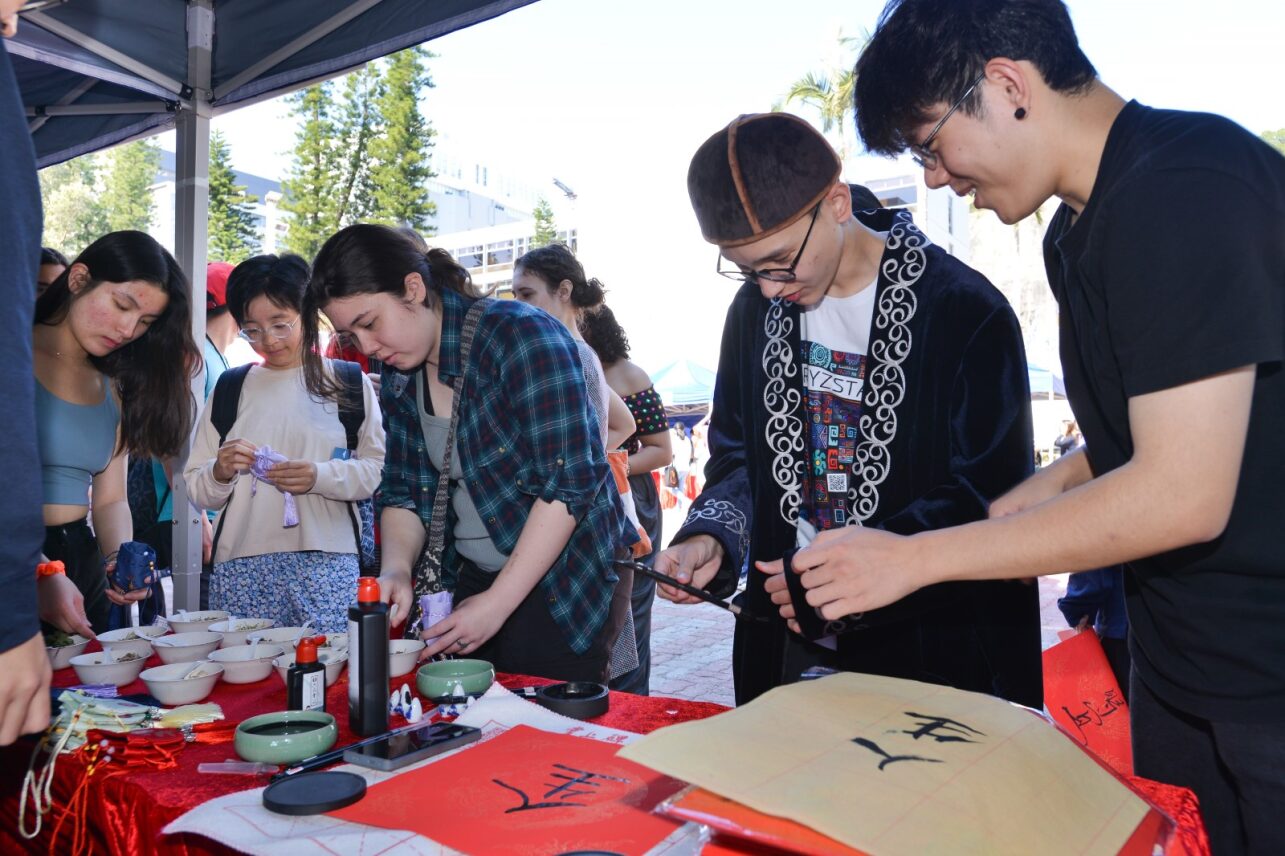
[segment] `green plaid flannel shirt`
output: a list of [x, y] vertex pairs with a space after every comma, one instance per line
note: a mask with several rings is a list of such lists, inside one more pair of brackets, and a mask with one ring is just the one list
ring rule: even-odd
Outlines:
[[[618, 550], [639, 540], [624, 513], [599, 436], [575, 343], [561, 323], [546, 314], [516, 301], [495, 300], [480, 318], [466, 375], [456, 439], [465, 481], [493, 542], [502, 553], [512, 554], [535, 500], [562, 501], [578, 522], [569, 542], [538, 585], [552, 616], [577, 654], [586, 653], [608, 617], [617, 575], [611, 563]], [[381, 404], [384, 410], [387, 447], [378, 505], [414, 510], [428, 528], [439, 474], [429, 460], [419, 417], [419, 374], [404, 375], [385, 365], [382, 374]], [[461, 370], [460, 340], [464, 318], [473, 301], [449, 291], [442, 295], [444, 314], [438, 378], [449, 387]], [[448, 510], [443, 567], [443, 585], [453, 590], [459, 561], [453, 544], [454, 513]]]

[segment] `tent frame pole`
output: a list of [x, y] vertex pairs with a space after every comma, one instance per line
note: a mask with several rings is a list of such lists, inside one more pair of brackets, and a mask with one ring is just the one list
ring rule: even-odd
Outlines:
[[382, 2], [382, 0], [353, 0], [348, 7], [265, 57], [239, 74], [220, 85], [213, 93], [213, 100], [217, 101], [310, 46]]
[[79, 30], [69, 26], [47, 14], [40, 12], [26, 13], [28, 20], [53, 34], [86, 50], [162, 88], [176, 96], [183, 95], [183, 84], [144, 63], [113, 48]]
[[[193, 338], [200, 345], [204, 344], [206, 333], [205, 303], [209, 190], [210, 91], [214, 21], [213, 0], [188, 0], [187, 26], [188, 38], [188, 79], [194, 91], [189, 103], [183, 104], [178, 111], [176, 127], [175, 257], [189, 278]], [[191, 450], [192, 435], [188, 436], [180, 459], [173, 468], [172, 489], [174, 514], [173, 563], [174, 607], [194, 611], [200, 608], [200, 581], [202, 566], [202, 513], [192, 506], [182, 474], [182, 467]], [[192, 402], [198, 414], [204, 403], [204, 368], [203, 364], [192, 381]]]

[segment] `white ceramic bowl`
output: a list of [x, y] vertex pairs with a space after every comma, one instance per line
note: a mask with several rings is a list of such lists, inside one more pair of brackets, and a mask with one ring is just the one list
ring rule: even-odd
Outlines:
[[289, 651], [294, 649], [298, 641], [304, 634], [304, 628], [296, 626], [271, 628], [257, 633], [262, 643], [266, 644], [270, 643], [279, 645]]
[[167, 664], [198, 661], [204, 659], [221, 644], [222, 638], [221, 634], [202, 630], [175, 634], [154, 640], [153, 647], [163, 663]]
[[225, 671], [223, 665], [206, 661], [202, 665], [203, 676], [183, 679], [183, 675], [197, 667], [197, 663], [193, 662], [176, 663], [154, 667], [143, 671], [140, 675], [150, 694], [164, 705], [173, 706], [200, 702], [208, 696]]
[[340, 634], [316, 634], [325, 636], [326, 642], [318, 647], [318, 652], [332, 651], [338, 654], [346, 654], [348, 650], [348, 637], [346, 633]]
[[137, 679], [146, 661], [145, 656], [134, 654], [123, 655], [135, 657], [124, 662], [113, 662], [111, 653], [104, 651], [87, 654], [81, 654], [71, 658], [70, 662], [81, 682], [85, 684], [112, 684], [119, 687], [131, 683]]
[[221, 647], [226, 648], [247, 643], [250, 634], [261, 634], [275, 625], [275, 621], [268, 618], [237, 618], [218, 622], [209, 625], [208, 630], [222, 634], [223, 638]]
[[208, 655], [208, 659], [224, 667], [223, 680], [229, 683], [253, 683], [267, 678], [272, 672], [272, 661], [285, 653], [280, 645], [261, 643], [256, 646], [242, 645], [213, 651]]
[[[337, 680], [347, 662], [347, 653], [328, 652], [323, 650], [318, 652], [318, 661], [323, 664], [325, 675], [325, 684], [328, 688]], [[295, 654], [291, 652], [275, 658], [272, 662], [275, 669], [280, 678], [285, 681], [289, 667], [295, 663]]]
[[131, 652], [140, 654], [149, 658], [153, 652], [152, 640], [168, 633], [168, 629], [154, 626], [124, 628], [98, 634], [98, 640], [105, 650], [109, 649], [121, 653]]
[[48, 658], [52, 669], [57, 670], [70, 667], [72, 658], [83, 653], [90, 640], [78, 635], [72, 634], [73, 643], [65, 646], [55, 647], [46, 647]]
[[184, 613], [167, 619], [167, 623], [176, 634], [208, 630], [209, 626], [217, 622], [228, 620], [232, 616], [226, 611], [207, 610]]
[[389, 677], [393, 678], [408, 674], [416, 668], [419, 655], [426, 646], [423, 641], [412, 639], [396, 639], [389, 642]]

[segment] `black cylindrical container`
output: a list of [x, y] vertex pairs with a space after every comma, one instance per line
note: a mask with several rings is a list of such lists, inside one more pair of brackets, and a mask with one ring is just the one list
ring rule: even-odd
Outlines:
[[287, 687], [287, 710], [325, 710], [325, 696], [324, 665], [318, 661], [316, 648], [318, 643], [312, 638], [304, 638], [299, 641], [296, 650], [295, 662], [287, 671], [286, 681]]
[[357, 601], [349, 610], [348, 678], [349, 682], [349, 726], [356, 735], [367, 736], [380, 734], [388, 730], [388, 699], [389, 695], [388, 646], [389, 633], [388, 606], [380, 601], [380, 591], [377, 578], [360, 577]]

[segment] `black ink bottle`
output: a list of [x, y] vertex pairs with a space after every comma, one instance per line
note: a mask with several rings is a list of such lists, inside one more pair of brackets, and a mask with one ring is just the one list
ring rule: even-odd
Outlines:
[[356, 735], [365, 736], [380, 734], [388, 730], [388, 699], [389, 695], [388, 654], [389, 626], [388, 605], [381, 602], [378, 581], [375, 577], [360, 577], [359, 581], [357, 603], [350, 607], [348, 614], [349, 641], [348, 664], [349, 726]]
[[324, 667], [317, 659], [317, 639], [309, 637], [300, 640], [296, 649], [295, 663], [288, 669], [286, 678], [287, 690], [287, 710], [325, 710], [325, 690]]

